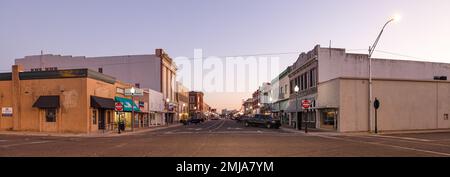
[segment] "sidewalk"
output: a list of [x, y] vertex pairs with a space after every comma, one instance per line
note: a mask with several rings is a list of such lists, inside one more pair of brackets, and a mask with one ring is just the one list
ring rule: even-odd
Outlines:
[[145, 128], [137, 128], [132, 132], [129, 130], [124, 131], [126, 132], [122, 132], [119, 135], [117, 130], [113, 131], [106, 131], [103, 133], [102, 131], [94, 133], [89, 134], [81, 133], [75, 134], [77, 133], [59, 133], [39, 132], [35, 132], [13, 131], [0, 131], [0, 135], [8, 135], [29, 136], [41, 136], [62, 137], [88, 137], [92, 138], [99, 137], [111, 137], [126, 136], [133, 135], [141, 133], [149, 132], [159, 130], [176, 127], [178, 127], [182, 125], [183, 124], [176, 124], [165, 126], [161, 126]]
[[298, 130], [295, 128], [288, 126], [281, 126], [280, 128], [281, 130], [293, 133], [304, 134], [319, 135], [339, 135], [339, 133], [335, 131], [320, 129], [312, 128], [308, 128], [308, 133], [305, 133], [305, 130], [303, 126], [302, 129], [303, 130]]

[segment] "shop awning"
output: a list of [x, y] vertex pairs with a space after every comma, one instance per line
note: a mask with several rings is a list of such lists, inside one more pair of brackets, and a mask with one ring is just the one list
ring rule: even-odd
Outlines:
[[33, 105], [33, 107], [41, 108], [42, 109], [55, 108], [59, 108], [60, 106], [60, 97], [58, 96], [40, 96], [37, 100]]
[[115, 108], [115, 101], [113, 99], [109, 98], [104, 98], [95, 96], [91, 96], [91, 100], [90, 101], [91, 107], [96, 108], [103, 109], [114, 110]]
[[[289, 113], [296, 112], [302, 111], [301, 105], [300, 103], [296, 103], [296, 100], [294, 99], [290, 99], [285, 112], [291, 112]], [[298, 106], [298, 108], [295, 107]]]
[[134, 105], [134, 111], [137, 112], [141, 112], [141, 109], [140, 111], [139, 106], [134, 103], [132, 103], [134, 102], [130, 99], [119, 97], [115, 97], [115, 101], [117, 102], [121, 102], [123, 106], [123, 111], [126, 112], [132, 112], [132, 105]]

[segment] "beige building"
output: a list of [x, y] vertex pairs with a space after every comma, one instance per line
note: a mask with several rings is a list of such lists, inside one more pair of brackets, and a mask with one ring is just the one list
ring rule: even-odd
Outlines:
[[[124, 110], [119, 113], [114, 110], [115, 104], [119, 99], [124, 103], [131, 103], [130, 99], [122, 94], [119, 90], [131, 87], [131, 85], [117, 81], [116, 78], [87, 69], [79, 69], [23, 72], [21, 66], [14, 65], [11, 73], [0, 73], [0, 105], [2, 112], [0, 119], [0, 130], [28, 131], [43, 132], [76, 133], [92, 133], [102, 131], [114, 130], [117, 126], [118, 116], [123, 114], [122, 119], [129, 127], [131, 124], [131, 110], [127, 110], [124, 104]], [[134, 105], [137, 113], [141, 112], [138, 105]]]
[[[290, 74], [290, 99], [289, 108], [294, 119], [293, 123], [304, 126], [307, 122], [310, 127], [333, 130], [340, 132], [373, 132], [376, 126], [379, 131], [437, 130], [450, 129], [450, 123], [448, 116], [450, 112], [450, 83], [446, 80], [450, 73], [450, 64], [386, 59], [372, 59], [373, 93], [373, 101], [376, 97], [382, 105], [377, 111], [377, 119], [375, 119], [375, 109], [369, 103], [369, 91], [368, 76], [369, 62], [368, 55], [347, 53], [345, 49], [333, 48], [323, 48], [317, 45], [313, 50], [307, 53], [302, 53], [294, 65]], [[313, 108], [303, 109], [300, 102], [305, 99], [310, 100]], [[300, 89], [299, 93], [295, 93], [294, 88], [297, 84]], [[373, 119], [368, 118], [371, 113]], [[298, 98], [299, 102], [294, 101]]]
[[122, 81], [134, 84], [134, 86], [145, 89], [151, 89], [163, 93], [165, 103], [164, 114], [165, 123], [172, 123], [177, 121], [177, 110], [178, 105], [176, 97], [176, 90], [175, 85], [177, 68], [176, 65], [167, 53], [162, 49], [156, 49], [155, 54], [145, 55], [134, 55], [114, 56], [96, 57], [74, 56], [65, 56], [48, 54], [42, 55], [27, 56], [23, 58], [16, 59], [14, 63], [23, 65], [25, 71], [43, 71], [69, 69], [87, 68], [92, 70], [112, 76]]

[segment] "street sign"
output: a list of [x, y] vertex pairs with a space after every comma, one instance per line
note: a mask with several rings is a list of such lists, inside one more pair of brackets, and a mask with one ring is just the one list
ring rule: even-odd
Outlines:
[[302, 107], [305, 109], [309, 109], [311, 105], [311, 104], [310, 100], [302, 100]]
[[144, 93], [143, 89], [135, 88], [134, 89], [134, 95], [131, 91], [131, 87], [130, 89], [125, 89], [125, 96], [143, 96], [144, 94]]
[[379, 109], [380, 105], [380, 102], [377, 98], [374, 102], [374, 107], [375, 109]]
[[115, 110], [118, 111], [123, 111], [123, 106], [121, 102], [116, 102], [115, 105]]

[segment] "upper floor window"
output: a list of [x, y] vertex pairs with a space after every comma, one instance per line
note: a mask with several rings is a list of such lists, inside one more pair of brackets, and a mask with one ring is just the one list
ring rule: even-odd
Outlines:
[[32, 68], [31, 71], [33, 72], [38, 71], [42, 71], [42, 68]]
[[98, 72], [101, 73], [103, 73], [103, 68], [98, 68]]
[[45, 71], [56, 71], [57, 69], [57, 67], [49, 67], [45, 68]]

